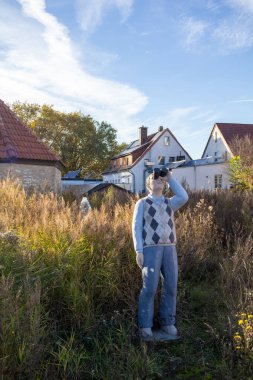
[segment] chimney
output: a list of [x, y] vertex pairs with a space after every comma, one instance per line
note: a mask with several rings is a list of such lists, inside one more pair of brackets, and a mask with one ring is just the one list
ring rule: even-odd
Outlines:
[[140, 145], [144, 144], [147, 140], [147, 130], [148, 128], [143, 126], [139, 128], [139, 143]]
[[163, 130], [163, 126], [159, 126], [158, 128], [158, 132], [162, 132]]

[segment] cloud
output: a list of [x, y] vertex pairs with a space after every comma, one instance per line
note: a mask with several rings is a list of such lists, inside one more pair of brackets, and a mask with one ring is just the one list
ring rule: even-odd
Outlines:
[[231, 103], [244, 103], [253, 102], [253, 99], [243, 99], [241, 100], [235, 100], [228, 102]]
[[117, 128], [118, 126], [132, 124], [132, 118], [146, 106], [148, 100], [146, 96], [136, 89], [126, 84], [108, 80], [92, 75], [80, 64], [77, 50], [70, 38], [68, 29], [51, 14], [47, 12], [44, 0], [17, 0], [21, 7], [19, 8], [8, 5], [5, 1], [0, 0], [1, 11], [0, 16], [0, 45], [3, 51], [0, 66], [0, 96], [3, 100], [10, 101], [16, 100], [52, 104], [57, 108], [68, 110], [81, 110], [85, 113], [90, 113], [97, 121], [105, 120], [112, 123]]
[[229, 5], [238, 9], [241, 11], [243, 11], [248, 12], [248, 11], [253, 13], [253, 0], [227, 0], [227, 1]]
[[[215, 46], [215, 51], [224, 54], [243, 49], [250, 49], [253, 45], [253, 0], [209, 0], [201, 5], [200, 1], [196, 6], [187, 8], [184, 12], [188, 15], [183, 18], [181, 25], [181, 30], [183, 34], [183, 45], [188, 51], [193, 47], [202, 48], [205, 52], [205, 49], [213, 49]], [[202, 15], [196, 19], [194, 14]]]
[[189, 47], [199, 40], [204, 34], [206, 29], [208, 25], [204, 21], [194, 19], [190, 17], [189, 18], [185, 18], [182, 23], [183, 27], [182, 28], [185, 38], [184, 43], [186, 47]]
[[102, 21], [102, 19], [109, 8], [115, 7], [119, 9], [122, 18], [122, 22], [126, 20], [131, 12], [134, 0], [75, 0], [76, 4], [78, 20], [83, 30], [88, 31], [93, 31]]
[[246, 18], [241, 17], [239, 19], [234, 17], [233, 21], [231, 20], [225, 20], [215, 29], [213, 33], [213, 37], [218, 40], [221, 45], [225, 47], [226, 50], [234, 50], [238, 49], [247, 48], [253, 46], [253, 30], [251, 25], [253, 20]]

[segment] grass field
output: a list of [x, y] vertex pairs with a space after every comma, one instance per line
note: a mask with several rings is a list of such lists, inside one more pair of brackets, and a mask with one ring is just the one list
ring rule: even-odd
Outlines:
[[137, 302], [141, 284], [141, 273], [135, 262], [131, 233], [131, 221], [135, 199], [129, 198], [121, 199], [110, 190], [103, 200], [92, 198], [93, 209], [86, 219], [82, 220], [77, 204], [52, 195], [26, 194], [18, 183], [6, 178], [0, 182], [0, 338], [0, 379], [127, 379], [178, 379], [207, 380], [253, 379], [253, 239], [252, 235], [253, 215], [253, 193], [191, 193], [189, 203], [177, 213], [176, 219], [178, 243], [177, 247], [180, 267], [178, 295], [177, 326], [183, 336], [180, 342], [145, 344], [139, 341], [136, 322]]

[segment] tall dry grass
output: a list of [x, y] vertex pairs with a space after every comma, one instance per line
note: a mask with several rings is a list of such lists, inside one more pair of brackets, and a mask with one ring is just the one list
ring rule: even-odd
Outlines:
[[138, 296], [141, 284], [141, 274], [136, 264], [131, 235], [131, 220], [136, 199], [129, 196], [122, 199], [111, 190], [100, 200], [93, 200], [95, 206], [85, 219], [80, 216], [78, 203], [65, 201], [63, 197], [52, 194], [26, 194], [19, 183], [8, 178], [0, 182], [0, 276], [0, 349], [1, 377], [11, 379], [21, 378], [108, 379], [113, 376], [120, 379], [169, 378], [174, 375], [183, 378], [219, 378], [220, 374], [229, 380], [236, 370], [242, 378], [251, 367], [247, 364], [243, 371], [238, 369], [252, 351], [240, 357], [233, 344], [233, 336], [237, 323], [237, 314], [244, 311], [250, 313], [253, 309], [252, 286], [253, 263], [252, 258], [253, 243], [252, 234], [253, 194], [215, 193], [190, 194], [190, 201], [176, 216], [180, 273], [178, 296], [178, 322], [185, 339], [177, 346], [170, 349], [160, 348], [148, 350], [137, 342], [136, 312]]

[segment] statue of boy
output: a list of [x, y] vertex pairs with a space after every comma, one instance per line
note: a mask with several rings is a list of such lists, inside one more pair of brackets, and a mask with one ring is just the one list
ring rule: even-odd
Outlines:
[[[176, 318], [176, 297], [177, 291], [178, 269], [176, 246], [176, 235], [174, 219], [174, 212], [176, 211], [188, 201], [188, 196], [185, 190], [172, 176], [172, 172], [166, 169], [165, 173], [160, 171], [162, 169], [154, 169], [154, 172], [146, 179], [146, 186], [149, 192], [148, 196], [137, 201], [134, 211], [132, 227], [134, 246], [136, 253], [136, 260], [142, 271], [143, 285], [139, 296], [138, 313], [138, 321], [141, 337], [145, 339], [153, 338], [153, 334], [152, 330], [154, 311], [154, 299], [158, 285], [160, 274], [162, 279], [162, 289], [159, 312], [161, 329], [167, 334], [177, 336], [177, 330], [175, 326]], [[174, 194], [171, 198], [164, 198], [163, 191], [167, 181]]]

